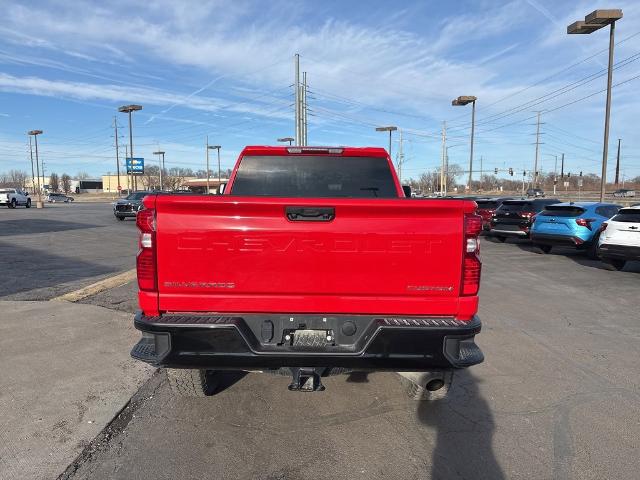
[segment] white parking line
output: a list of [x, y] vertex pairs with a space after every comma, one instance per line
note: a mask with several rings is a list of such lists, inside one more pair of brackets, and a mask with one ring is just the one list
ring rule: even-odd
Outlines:
[[77, 290], [51, 299], [50, 301], [59, 301], [76, 302], [89, 296], [94, 295], [103, 291], [121, 286], [128, 283], [136, 278], [136, 269], [132, 269], [122, 273], [102, 280]]

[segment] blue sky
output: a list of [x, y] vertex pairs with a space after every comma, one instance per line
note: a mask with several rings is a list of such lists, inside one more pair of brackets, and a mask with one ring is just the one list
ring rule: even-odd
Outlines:
[[[47, 171], [98, 174], [115, 171], [113, 116], [125, 128], [126, 116], [116, 113], [119, 105], [136, 102], [145, 108], [134, 117], [135, 153], [151, 161], [158, 146], [166, 152], [166, 166], [204, 168], [205, 137], [222, 147], [223, 167], [231, 167], [243, 145], [274, 144], [277, 137], [293, 135], [293, 54], [301, 55], [301, 69], [308, 72], [310, 117], [309, 144], [322, 145], [386, 146], [386, 136], [373, 130], [376, 125], [394, 124], [404, 130], [406, 160], [403, 177], [415, 177], [440, 165], [440, 132], [443, 120], [447, 120], [451, 163], [467, 164], [470, 107], [451, 107], [451, 99], [460, 95], [478, 96], [475, 169], [483, 156], [484, 170], [533, 168], [536, 110], [542, 110], [541, 170], [553, 170], [554, 156], [566, 153], [566, 170], [598, 173], [601, 160], [607, 35], [604, 29], [589, 36], [566, 36], [566, 25], [603, 5], [590, 1], [515, 0], [511, 1], [322, 2], [172, 1], [147, 2], [40, 1], [25, 3], [2, 1], [3, 21], [0, 31], [0, 172], [14, 168], [29, 170], [27, 130], [42, 129], [41, 152]], [[614, 83], [627, 82], [613, 89], [610, 159], [614, 161], [616, 138], [623, 138], [623, 171], [627, 177], [640, 176], [640, 137], [637, 126], [640, 55], [640, 3], [627, 0], [613, 5], [624, 10], [624, 19], [617, 24], [616, 62], [625, 60], [614, 73]], [[121, 143], [126, 143], [126, 128], [121, 129]]]

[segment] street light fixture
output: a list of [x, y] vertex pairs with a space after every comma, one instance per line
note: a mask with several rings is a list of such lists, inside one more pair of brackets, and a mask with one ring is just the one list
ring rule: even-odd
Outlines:
[[[36, 208], [43, 208], [44, 204], [43, 205], [41, 194], [40, 173], [38, 149], [37, 136], [44, 132], [41, 130], [32, 130], [28, 132], [28, 135], [34, 137], [36, 158], [36, 163], [38, 179], [38, 198], [36, 204]], [[44, 174], [44, 166], [42, 166], [43, 176]]]
[[281, 138], [278, 138], [277, 141], [280, 142], [289, 142], [289, 145], [293, 145], [291, 144], [296, 140], [292, 137], [285, 137]]
[[159, 175], [160, 185], [160, 190], [163, 191], [163, 174], [164, 166], [165, 152], [163, 151], [157, 151], [152, 154], [157, 155], [162, 157], [160, 164], [160, 171]]
[[374, 129], [378, 132], [384, 132], [388, 131], [389, 133], [389, 150], [388, 148], [389, 157], [392, 158], [391, 156], [392, 136], [392, 132], [397, 130], [398, 128], [395, 126], [386, 126], [384, 127], [377, 127]]
[[453, 100], [452, 101], [452, 106], [465, 106], [471, 103], [472, 105], [472, 122], [471, 126], [470, 149], [469, 172], [467, 187], [470, 192], [471, 187], [473, 168], [473, 159], [474, 139], [475, 117], [475, 108], [477, 97], [473, 96], [460, 96]]
[[600, 202], [604, 201], [606, 185], [607, 162], [611, 100], [612, 71], [614, 48], [614, 42], [615, 22], [623, 17], [623, 12], [619, 9], [605, 9], [603, 10], [596, 10], [587, 15], [584, 21], [577, 21], [567, 27], [567, 34], [589, 34], [607, 25], [610, 25], [609, 40], [608, 70], [607, 79], [607, 87], [605, 117], [603, 154], [600, 196]]
[[[135, 158], [134, 157], [133, 149], [132, 132], [132, 112], [142, 110], [142, 106], [133, 104], [131, 105], [127, 105], [119, 107], [118, 111], [122, 113], [128, 113], [129, 123], [129, 135], [130, 139], [129, 148], [129, 154], [131, 159]], [[132, 184], [134, 177], [133, 171], [131, 172], [132, 178]], [[137, 178], [136, 180], [136, 184], [134, 187], [135, 190], [137, 190]]]
[[206, 158], [207, 180], [207, 194], [211, 193], [210, 192], [210, 180], [209, 157], [209, 150], [217, 149], [218, 169], [218, 182], [220, 186], [221, 175], [220, 164], [220, 150], [221, 146], [217, 145], [208, 145], [208, 137], [207, 135], [206, 154]]

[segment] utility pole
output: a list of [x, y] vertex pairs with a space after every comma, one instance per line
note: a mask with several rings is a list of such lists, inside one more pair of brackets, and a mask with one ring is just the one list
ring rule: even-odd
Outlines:
[[561, 162], [561, 179], [564, 179], [564, 159], [565, 155], [566, 154], [562, 153]]
[[[159, 173], [160, 189], [162, 192], [163, 188], [163, 173], [164, 167], [165, 151], [161, 151], [159, 150], [152, 153], [159, 156], [159, 160], [160, 174]], [[161, 155], [161, 160], [160, 158]]]
[[472, 103], [472, 120], [471, 129], [470, 152], [469, 170], [468, 185], [468, 189], [471, 193], [472, 185], [473, 163], [474, 139], [475, 115], [475, 107], [476, 103], [475, 99]]
[[117, 118], [115, 115], [114, 117], [115, 140], [116, 158], [117, 185], [118, 197], [122, 196], [121, 195], [120, 176], [119, 159], [119, 155], [118, 136], [118, 131]]
[[537, 113], [537, 123], [535, 149], [535, 157], [533, 177], [533, 188], [537, 188], [538, 169], [539, 147], [540, 141], [539, 143], [540, 127], [540, 110]]
[[440, 192], [441, 195], [446, 195], [445, 170], [446, 144], [446, 121], [444, 121], [442, 128], [442, 146], [441, 159]]
[[33, 157], [32, 143], [31, 136], [29, 136], [30, 156], [31, 163], [32, 177], [32, 194], [35, 194], [35, 179], [34, 170]]
[[400, 183], [402, 183], [402, 165], [404, 160], [403, 145], [403, 138], [402, 129], [400, 129], [399, 132], [400, 137], [399, 140], [399, 149], [397, 166], [398, 170], [398, 178]]
[[301, 113], [302, 135], [302, 145], [305, 146], [308, 144], [307, 123], [307, 72], [303, 72], [303, 77], [301, 89]]
[[615, 186], [617, 187], [619, 183], [619, 179], [620, 161], [621, 141], [621, 139], [618, 139], [617, 158], [615, 176]]
[[295, 141], [296, 145], [300, 146], [302, 141], [301, 128], [301, 107], [300, 82], [299, 59], [299, 54], [296, 53], [294, 56], [295, 78], [294, 84], [295, 100]]
[[483, 189], [483, 156], [481, 156], [480, 159], [480, 188]]
[[206, 189], [206, 194], [210, 194], [210, 181], [209, 160], [209, 150], [208, 134], [206, 137], [206, 176], [207, 180], [206, 183], [207, 191]]
[[554, 170], [554, 177], [553, 190], [553, 194], [556, 195], [557, 177], [557, 162], [558, 160], [557, 155], [554, 155], [555, 159]]
[[[131, 170], [130, 168], [130, 170], [127, 174], [127, 190], [128, 194], [131, 194], [131, 190], [133, 189], [133, 174]], [[128, 145], [125, 144], [125, 159], [130, 157], [129, 156], [128, 149]]]

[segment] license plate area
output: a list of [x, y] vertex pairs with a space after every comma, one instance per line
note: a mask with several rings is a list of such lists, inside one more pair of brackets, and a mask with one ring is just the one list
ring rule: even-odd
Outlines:
[[335, 346], [335, 336], [333, 330], [317, 329], [285, 329], [283, 333], [283, 337], [282, 341], [283, 345], [287, 345], [297, 349], [320, 349], [331, 346]]

